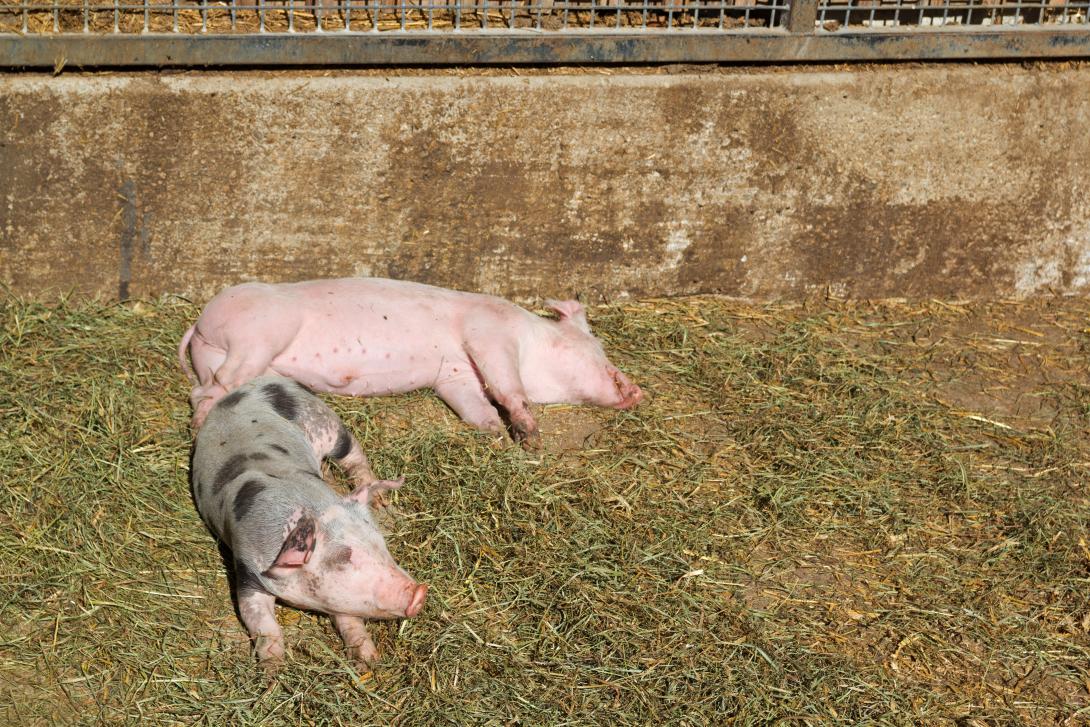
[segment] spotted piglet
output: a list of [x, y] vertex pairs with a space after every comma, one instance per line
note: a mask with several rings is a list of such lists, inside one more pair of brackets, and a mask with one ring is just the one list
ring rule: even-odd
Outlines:
[[[284, 657], [283, 635], [274, 615], [276, 599], [295, 607], [328, 613], [356, 662], [373, 663], [378, 655], [363, 620], [413, 617], [421, 611], [428, 591], [395, 563], [373, 519], [369, 501], [382, 490], [400, 487], [402, 481], [376, 480], [359, 445], [337, 417], [321, 400], [290, 379], [270, 376], [255, 379], [220, 400], [197, 435], [191, 469], [193, 497], [202, 519], [233, 554], [239, 612], [263, 667], [275, 669]], [[328, 456], [338, 461], [351, 477], [355, 488], [347, 495], [337, 495], [321, 477], [320, 460]]]

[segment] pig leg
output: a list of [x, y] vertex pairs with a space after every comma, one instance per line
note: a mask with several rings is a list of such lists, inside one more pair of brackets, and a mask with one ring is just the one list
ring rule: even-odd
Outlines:
[[503, 423], [497, 410], [487, 398], [479, 382], [474, 378], [450, 379], [436, 385], [435, 389], [438, 396], [464, 421], [481, 430], [495, 432], [503, 432]]
[[194, 388], [190, 398], [194, 407], [193, 426], [198, 428], [218, 400], [243, 384], [266, 373], [275, 373], [271, 367], [272, 361], [291, 345], [299, 330], [300, 322], [298, 316], [293, 316], [279, 307], [271, 307], [261, 315], [254, 314], [249, 326], [243, 330], [236, 329], [226, 333], [217, 346], [209, 343], [202, 332], [200, 319], [190, 342], [190, 354], [196, 374], [202, 385]]
[[366, 626], [361, 618], [342, 615], [331, 615], [333, 622], [352, 658], [358, 665], [369, 666], [377, 663], [379, 655]]
[[271, 363], [280, 350], [270, 350], [264, 347], [256, 345], [234, 346], [228, 350], [227, 355], [222, 364], [214, 375], [214, 381], [227, 393], [247, 382], [266, 373], [273, 373], [270, 368]]
[[494, 340], [489, 348], [477, 347], [467, 344], [467, 350], [483, 381], [485, 390], [492, 400], [504, 408], [508, 415], [514, 439], [528, 446], [535, 446], [538, 440], [538, 429], [537, 424], [529, 408], [529, 400], [518, 372], [517, 355], [512, 350], [496, 345]]
[[327, 405], [315, 396], [297, 396], [292, 391], [298, 391], [297, 385], [283, 385], [276, 383], [265, 385], [266, 395], [271, 394], [275, 400], [292, 403], [283, 405], [294, 410], [296, 423], [300, 426], [319, 461], [327, 457], [335, 459], [353, 481], [353, 487], [370, 484], [376, 480], [367, 458], [355, 437], [349, 432], [340, 419]]
[[[377, 479], [371, 469], [367, 458], [358, 442], [342, 424], [335, 449], [330, 454], [344, 469], [352, 480], [354, 487], [371, 484]], [[347, 452], [345, 447], [347, 442]]]
[[282, 631], [275, 617], [275, 597], [260, 587], [247, 586], [245, 576], [241, 576], [238, 589], [238, 600], [241, 619], [253, 641], [256, 656], [260, 665], [270, 671], [274, 671], [284, 659], [285, 650]]
[[256, 346], [231, 347], [217, 369], [210, 373], [198, 370], [198, 375], [205, 383], [193, 389], [191, 396], [194, 412], [192, 423], [194, 428], [199, 428], [217, 401], [230, 392], [245, 383], [266, 373], [272, 373], [269, 366], [277, 352]]
[[199, 428], [215, 403], [227, 393], [214, 379], [215, 373], [221, 366], [226, 356], [226, 351], [210, 346], [198, 333], [191, 338], [189, 352], [194, 372], [200, 382], [191, 389], [190, 402], [194, 413], [192, 422], [194, 429]]

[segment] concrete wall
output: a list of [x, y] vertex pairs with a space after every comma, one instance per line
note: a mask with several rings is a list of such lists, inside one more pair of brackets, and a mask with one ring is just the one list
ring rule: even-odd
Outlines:
[[435, 73], [193, 73], [0, 77], [0, 281], [19, 293], [44, 296], [62, 288], [111, 297], [180, 293], [201, 301], [226, 284], [253, 279], [283, 280], [336, 275], [387, 275], [522, 298], [583, 293], [590, 299], [714, 291], [755, 298], [791, 297], [827, 287], [840, 295], [990, 297], [1088, 290], [1090, 272], [1090, 68], [945, 65], [672, 73], [635, 71]]

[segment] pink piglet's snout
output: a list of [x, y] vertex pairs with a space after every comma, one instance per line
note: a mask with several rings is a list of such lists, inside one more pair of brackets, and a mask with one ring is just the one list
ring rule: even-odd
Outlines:
[[428, 588], [427, 584], [417, 584], [412, 590], [410, 596], [408, 605], [405, 609], [405, 617], [410, 618], [415, 617], [422, 609], [424, 605]]
[[618, 370], [613, 372], [614, 383], [621, 400], [612, 406], [618, 409], [627, 409], [636, 406], [643, 398], [643, 393], [639, 386], [634, 383], [623, 373]]

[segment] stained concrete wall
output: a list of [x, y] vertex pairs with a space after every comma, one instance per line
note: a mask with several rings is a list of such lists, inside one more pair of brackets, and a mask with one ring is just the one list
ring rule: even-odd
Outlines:
[[840, 295], [990, 297], [1088, 290], [1090, 274], [1090, 68], [944, 65], [774, 71], [533, 73], [221, 73], [34, 76], [0, 76], [0, 280], [17, 292], [41, 296], [65, 289], [111, 297], [180, 293], [202, 301], [224, 285], [250, 279], [284, 280], [337, 275], [393, 276], [527, 299], [581, 293], [590, 299], [713, 291], [754, 298], [795, 297], [825, 287]]

